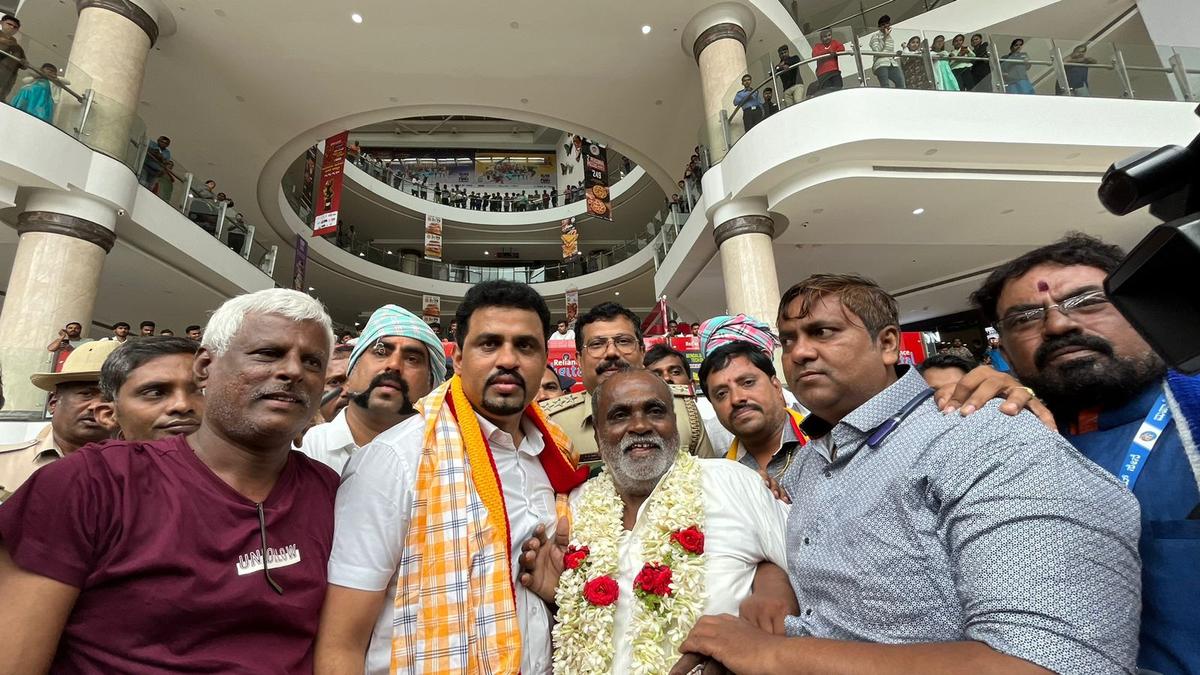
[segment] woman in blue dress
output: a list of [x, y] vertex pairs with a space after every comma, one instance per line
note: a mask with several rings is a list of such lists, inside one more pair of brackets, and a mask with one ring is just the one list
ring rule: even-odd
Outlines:
[[52, 122], [54, 107], [50, 78], [58, 78], [58, 68], [52, 64], [48, 63], [42, 65], [40, 74], [36, 75], [34, 79], [20, 89], [12, 104], [16, 108], [48, 122]]

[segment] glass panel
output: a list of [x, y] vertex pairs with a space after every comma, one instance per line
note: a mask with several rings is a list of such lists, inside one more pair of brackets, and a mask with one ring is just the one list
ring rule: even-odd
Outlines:
[[1063, 95], [1068, 94], [1067, 89], [1073, 96], [1117, 98], [1123, 98], [1126, 90], [1117, 72], [1114, 45], [1109, 42], [1080, 43], [1076, 41], [1062, 39], [1053, 41], [1062, 55], [1067, 81], [1067, 88], [1059, 82], [1055, 92]]
[[1186, 78], [1191, 95], [1191, 101], [1200, 101], [1200, 48], [1188, 47], [1175, 47], [1174, 50], [1185, 72]]
[[1118, 43], [1116, 47], [1123, 58], [1132, 91], [1132, 98], [1147, 100], [1182, 101], [1184, 97], [1172, 71], [1170, 59], [1174, 52], [1168, 47], [1161, 47], [1153, 45], [1137, 45]]

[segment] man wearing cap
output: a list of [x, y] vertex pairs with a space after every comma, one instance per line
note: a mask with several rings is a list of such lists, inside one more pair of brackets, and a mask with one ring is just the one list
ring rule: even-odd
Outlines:
[[[568, 434], [583, 463], [598, 467], [601, 461], [592, 421], [591, 393], [603, 380], [627, 366], [636, 369], [643, 369], [644, 349], [639, 317], [618, 303], [606, 302], [590, 309], [577, 319], [575, 341], [585, 391], [542, 402], [541, 406], [548, 416]], [[715, 457], [691, 388], [687, 386], [671, 385], [681, 447], [688, 453], [702, 457]]]
[[701, 387], [713, 406], [722, 425], [735, 435], [725, 456], [757, 471], [765, 472], [773, 479], [780, 480], [797, 452], [809, 439], [800, 428], [805, 415], [787, 406], [772, 360], [778, 342], [767, 324], [742, 314], [732, 316], [719, 316], [706, 321], [701, 328], [701, 351], [706, 355], [700, 370]]
[[345, 386], [351, 396], [351, 402], [328, 423], [312, 427], [305, 435], [298, 449], [340, 473], [351, 456], [377, 436], [415, 413], [413, 404], [445, 380], [445, 354], [440, 340], [428, 324], [408, 310], [390, 304], [375, 310], [349, 356]]
[[36, 373], [30, 377], [34, 385], [51, 393], [55, 405], [50, 424], [32, 440], [16, 444], [0, 445], [0, 502], [6, 499], [37, 469], [75, 451], [84, 445], [109, 438], [109, 431], [97, 422], [94, 411], [101, 402], [99, 379], [101, 367], [105, 358], [120, 345], [112, 341], [94, 341], [83, 345], [69, 355], [59, 373]]

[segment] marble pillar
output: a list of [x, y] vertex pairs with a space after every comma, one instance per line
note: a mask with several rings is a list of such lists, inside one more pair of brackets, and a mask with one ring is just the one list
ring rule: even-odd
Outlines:
[[724, 23], [707, 29], [698, 39], [695, 46], [695, 54], [701, 75], [705, 138], [712, 162], [719, 161], [742, 134], [744, 128], [740, 121], [740, 114], [736, 115], [733, 123], [728, 125], [728, 139], [722, 120], [722, 111], [726, 111], [727, 116], [734, 112], [733, 93], [740, 85], [740, 79], [747, 71], [745, 44], [748, 36], [740, 26], [730, 23]]
[[774, 230], [773, 220], [767, 215], [739, 215], [731, 218], [714, 227], [714, 236], [719, 250], [725, 287], [726, 307], [730, 314], [744, 313], [770, 324], [773, 330], [777, 330], [776, 322], [780, 293], [772, 245]]
[[37, 411], [44, 405], [46, 394], [28, 381], [31, 373], [48, 371], [52, 354], [45, 349], [58, 330], [73, 320], [84, 327], [83, 337], [88, 337], [104, 258], [115, 242], [115, 210], [84, 195], [39, 189], [32, 191], [18, 220], [19, 242], [0, 318], [0, 363], [3, 367], [6, 402], [5, 410]]

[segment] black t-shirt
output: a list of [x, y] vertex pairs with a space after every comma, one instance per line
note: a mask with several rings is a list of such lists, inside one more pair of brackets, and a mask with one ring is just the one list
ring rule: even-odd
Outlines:
[[[799, 56], [794, 55], [790, 55], [780, 63], [776, 63], [775, 70], [778, 75], [780, 83], [780, 88], [784, 90], [795, 86], [798, 74], [798, 68], [792, 66], [799, 64], [801, 60]], [[786, 68], [790, 69], [784, 70]]]

